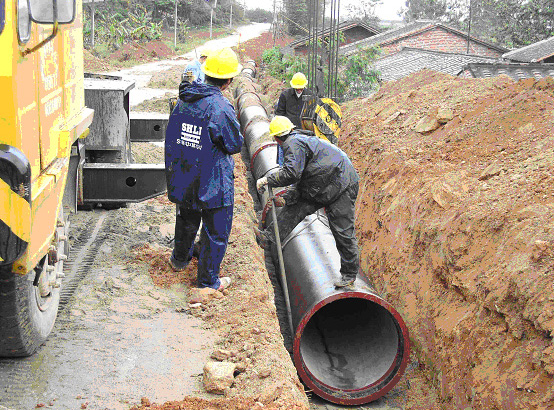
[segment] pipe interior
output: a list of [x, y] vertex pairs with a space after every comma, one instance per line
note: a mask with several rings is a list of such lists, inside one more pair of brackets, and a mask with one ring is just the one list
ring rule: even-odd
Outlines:
[[358, 298], [338, 299], [326, 305], [314, 314], [306, 325], [300, 340], [300, 353], [307, 368], [316, 379], [329, 386], [341, 390], [351, 390], [363, 388], [377, 381], [386, 374], [393, 364], [399, 348], [399, 336], [395, 318], [387, 309], [369, 300]]

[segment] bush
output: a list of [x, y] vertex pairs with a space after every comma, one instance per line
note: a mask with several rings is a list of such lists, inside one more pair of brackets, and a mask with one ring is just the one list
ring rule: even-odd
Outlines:
[[343, 101], [362, 96], [366, 96], [377, 90], [379, 86], [379, 72], [373, 68], [373, 63], [380, 53], [380, 49], [376, 46], [371, 48], [359, 49], [357, 53], [351, 56], [342, 58], [339, 62], [340, 66], [337, 84], [337, 94], [343, 97], [340, 99]]
[[[380, 53], [380, 48], [370, 48], [366, 49], [360, 49], [357, 54], [347, 57], [343, 57], [339, 59], [339, 66], [337, 82], [337, 94], [340, 102], [367, 95], [378, 89], [379, 85], [379, 72], [373, 68], [373, 62]], [[306, 57], [283, 55], [279, 48], [275, 47], [265, 51], [262, 56], [262, 61], [270, 75], [280, 80], [284, 80], [288, 82], [294, 73], [299, 72], [307, 73], [309, 68]], [[322, 66], [325, 83], [327, 82], [328, 74], [327, 66]]]
[[265, 51], [262, 55], [262, 61], [270, 75], [280, 80], [284, 80], [288, 82], [294, 73], [299, 72], [307, 72], [308, 65], [306, 59], [298, 56], [283, 55], [278, 47], [273, 48]]

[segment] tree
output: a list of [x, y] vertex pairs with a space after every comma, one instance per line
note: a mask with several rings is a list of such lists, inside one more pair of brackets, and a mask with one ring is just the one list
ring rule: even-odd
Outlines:
[[464, 30], [471, 29], [470, 34], [488, 41], [501, 44], [506, 47], [519, 47], [548, 38], [554, 34], [554, 2], [550, 0], [407, 0], [405, 17], [407, 21], [426, 19], [443, 22], [457, 28]]
[[347, 14], [353, 17], [353, 19], [372, 25], [378, 25], [379, 19], [375, 13], [376, 6], [383, 4], [383, 0], [358, 0], [358, 2], [354, 4], [349, 4], [346, 8]]
[[308, 21], [308, 8], [305, 0], [285, 0], [284, 4], [285, 6], [285, 21], [287, 26], [287, 30], [290, 35], [307, 35]]
[[427, 19], [437, 21], [441, 21], [448, 20], [447, 9], [447, 0], [407, 0], [406, 3], [407, 10], [404, 18], [408, 21]]
[[270, 11], [259, 8], [257, 8], [252, 10], [248, 8], [245, 12], [245, 17], [251, 21], [256, 22], [271, 22], [273, 19], [273, 13]]

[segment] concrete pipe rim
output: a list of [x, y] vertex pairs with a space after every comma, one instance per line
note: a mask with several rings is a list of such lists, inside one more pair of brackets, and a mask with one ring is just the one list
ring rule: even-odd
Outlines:
[[[332, 403], [344, 405], [360, 405], [374, 401], [388, 393], [398, 382], [406, 370], [410, 354], [409, 332], [401, 316], [392, 305], [373, 292], [368, 286], [366, 290], [338, 291], [318, 302], [306, 311], [295, 330], [293, 345], [293, 360], [296, 368], [303, 382], [318, 396]], [[327, 384], [314, 375], [305, 362], [301, 352], [301, 344], [303, 333], [311, 319], [324, 307], [330, 305], [334, 302], [350, 299], [360, 299], [374, 304], [386, 310], [393, 319], [399, 337], [397, 351], [390, 367], [376, 380], [360, 388], [345, 389]]]

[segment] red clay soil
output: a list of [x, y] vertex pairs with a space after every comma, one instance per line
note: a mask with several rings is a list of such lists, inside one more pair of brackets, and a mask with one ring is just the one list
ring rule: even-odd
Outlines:
[[140, 63], [160, 59], [168, 59], [175, 55], [175, 51], [168, 46], [161, 40], [154, 41], [142, 43], [134, 42], [125, 44], [121, 49], [112, 54], [112, 57], [118, 61], [122, 62], [132, 60]]
[[265, 32], [259, 36], [242, 43], [239, 45], [238, 50], [241, 61], [245, 61], [252, 58], [259, 66], [262, 65], [262, 56], [264, 51], [273, 47], [282, 47], [288, 44], [294, 40], [293, 37], [281, 34], [274, 38], [272, 32]]
[[[554, 212], [554, 82], [552, 78], [514, 82], [505, 76], [488, 79], [463, 79], [424, 70], [398, 81], [385, 84], [375, 96], [349, 102], [342, 106], [343, 122], [341, 146], [351, 157], [361, 177], [356, 219], [363, 271], [373, 278], [382, 295], [398, 309], [406, 322], [422, 369], [440, 394], [443, 409], [554, 409]], [[451, 110], [454, 118], [434, 121]], [[421, 121], [433, 129], [424, 133]]]

